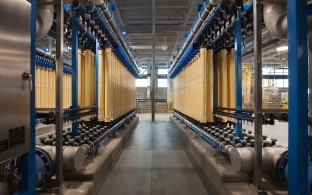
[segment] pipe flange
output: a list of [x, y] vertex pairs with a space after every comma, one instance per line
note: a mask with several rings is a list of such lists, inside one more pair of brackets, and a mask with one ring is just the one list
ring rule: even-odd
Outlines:
[[287, 171], [288, 165], [288, 151], [286, 151], [282, 153], [276, 162], [275, 167], [275, 175], [278, 180], [285, 185], [287, 185], [287, 175], [285, 173], [286, 169]]
[[48, 181], [54, 174], [53, 162], [48, 152], [47, 153], [44, 149], [38, 148], [36, 148], [36, 154], [42, 159], [45, 164], [46, 171], [47, 173], [44, 177], [44, 181]]

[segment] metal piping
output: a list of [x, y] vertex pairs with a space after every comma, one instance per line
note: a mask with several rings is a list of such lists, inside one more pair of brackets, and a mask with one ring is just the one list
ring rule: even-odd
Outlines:
[[[286, 1], [284, 0], [279, 0], [277, 4], [277, 2], [269, 2], [269, 0], [265, 1], [270, 3], [264, 3], [264, 11], [263, 9], [264, 22], [269, 32], [274, 36], [280, 39], [287, 39], [287, 26], [288, 28], [287, 19], [287, 8]], [[310, 15], [308, 18], [308, 30], [311, 35], [312, 32], [312, 18]]]
[[[252, 148], [247, 147], [243, 148], [233, 148], [230, 153], [230, 158], [232, 167], [235, 171], [240, 172], [251, 173], [254, 171], [255, 159], [254, 160], [255, 154], [255, 148]], [[289, 149], [282, 147], [266, 147], [262, 149], [262, 170], [264, 173], [268, 173], [273, 172], [275, 166], [277, 161], [281, 155], [282, 154]]]
[[[56, 148], [53, 146], [37, 146], [36, 151], [36, 171], [37, 175], [40, 175], [37, 182], [38, 184], [39, 185], [47, 181], [55, 174], [56, 170]], [[85, 152], [83, 147], [64, 146], [63, 149], [63, 158], [62, 162], [64, 166], [64, 170], [67, 172], [77, 171], [81, 170], [85, 160]]]
[[49, 31], [50, 30], [53, 23], [54, 5], [52, 4], [47, 4], [52, 2], [50, 1], [52, 0], [38, 0], [37, 12], [36, 29], [36, 35], [37, 39], [44, 37]]
[[118, 40], [121, 44], [121, 45], [132, 63], [137, 71], [140, 72], [138, 67], [135, 61], [133, 56], [131, 54], [126, 43], [121, 34], [117, 26], [117, 25], [113, 19], [113, 16], [110, 10], [109, 10], [107, 2], [106, 3], [102, 0], [92, 0], [94, 3], [100, 7], [106, 19], [109, 23], [112, 29], [116, 35]]
[[274, 36], [281, 39], [286, 39], [287, 37], [287, 18], [286, 5], [284, 4], [275, 4], [267, 3], [269, 4], [264, 4], [264, 9], [263, 14], [264, 18], [264, 22], [269, 32]]
[[127, 116], [112, 127], [105, 133], [93, 141], [88, 144], [89, 146], [90, 147], [84, 146], [83, 149], [85, 151], [95, 151], [112, 135], [121, 127], [134, 116], [135, 116], [136, 112], [134, 111]]
[[181, 49], [181, 50], [178, 55], [172, 66], [170, 67], [169, 72], [170, 73], [185, 52], [189, 46], [191, 42], [193, 42], [194, 39], [197, 33], [199, 33], [199, 31], [201, 27], [204, 23], [207, 18], [212, 14], [212, 10], [223, 0], [209, 0], [205, 3], [204, 8], [197, 21], [194, 25], [189, 35]]
[[213, 137], [197, 126], [179, 114], [175, 112], [173, 112], [174, 116], [175, 116], [187, 126], [198, 135], [201, 137], [217, 150], [223, 153], [229, 153], [232, 149], [233, 146], [226, 145], [225, 142], [222, 142], [218, 139]]

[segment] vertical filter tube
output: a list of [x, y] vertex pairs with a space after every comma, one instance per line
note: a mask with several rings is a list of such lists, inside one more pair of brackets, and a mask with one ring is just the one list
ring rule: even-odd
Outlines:
[[92, 85], [91, 86], [92, 79], [91, 81], [92, 77], [92, 52], [90, 49], [86, 49], [88, 50], [85, 50], [84, 69], [84, 89], [83, 94], [84, 92], [84, 106], [91, 106], [92, 100], [91, 101]]
[[214, 85], [213, 80], [214, 82], [213, 65], [213, 50], [208, 48], [206, 58], [207, 56], [206, 62], [207, 60], [206, 67], [206, 90], [206, 95], [207, 113], [207, 122], [213, 122], [213, 95], [214, 97], [213, 89]]
[[105, 84], [104, 61], [104, 55], [105, 50], [103, 49], [98, 51], [99, 64], [98, 77], [99, 81], [98, 79], [98, 119], [101, 123], [102, 122], [104, 121], [105, 111]]
[[80, 106], [81, 108], [82, 104], [82, 50], [80, 49], [78, 49], [78, 86], [77, 84], [78, 90], [77, 88], [78, 92], [78, 106]]
[[233, 108], [237, 107], [236, 106], [235, 95], [235, 74], [234, 57], [234, 48], [231, 48], [228, 53], [227, 55], [228, 71], [228, 103], [228, 107]]
[[41, 108], [41, 75], [40, 73], [41, 71], [39, 66], [36, 66], [36, 108]]
[[227, 55], [227, 51], [226, 49], [222, 49], [220, 52], [220, 56], [219, 61], [220, 59], [221, 77], [221, 106], [224, 107], [228, 107], [228, 72]]

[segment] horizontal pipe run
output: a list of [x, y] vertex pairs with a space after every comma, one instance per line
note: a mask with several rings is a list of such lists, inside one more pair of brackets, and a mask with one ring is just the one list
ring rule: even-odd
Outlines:
[[213, 113], [214, 115], [218, 115], [226, 117], [234, 118], [238, 120], [242, 120], [252, 122], [254, 122], [254, 118], [252, 117], [248, 117], [238, 116], [234, 114], [226, 113], [227, 112], [214, 111]]
[[244, 112], [253, 113], [254, 110], [246, 109], [242, 109], [232, 108], [220, 107], [216, 107], [213, 109], [218, 110], [226, 110], [231, 111]]
[[[246, 147], [244, 148], [236, 148], [232, 150], [230, 154], [231, 164], [234, 170], [238, 172], [242, 172], [251, 173], [254, 171], [254, 161], [255, 149], [253, 148]], [[274, 171], [274, 168], [279, 158], [284, 152], [288, 150], [287, 148], [283, 147], [266, 147], [262, 149], [263, 173], [270, 173]]]
[[101, 1], [97, 1], [93, 4], [90, 0], [85, 6], [82, 1], [82, 3], [75, 1], [74, 1], [73, 5], [75, 5], [75, 9], [79, 9], [84, 13], [88, 13], [89, 11], [93, 12], [97, 16], [104, 26], [109, 34], [110, 37], [115, 44], [117, 48], [117, 55], [119, 58], [135, 77], [139, 77], [139, 73], [140, 71], [134, 59], [134, 58], [130, 52], [126, 43], [120, 32], [118, 27], [113, 18], [113, 16], [111, 12], [108, 7], [107, 2]]
[[136, 112], [134, 111], [124, 118], [107, 130], [107, 131], [94, 141], [90, 142], [91, 143], [91, 147], [92, 151], [95, 151], [109, 138], [121, 127], [134, 116], [135, 116]]
[[[207, 2], [203, 7], [203, 9], [200, 15], [200, 16], [194, 25], [190, 33], [176, 59], [173, 63], [169, 70], [170, 79], [171, 78], [175, 77], [179, 72], [189, 61], [194, 56], [189, 56], [188, 52], [189, 48], [194, 47], [194, 45], [198, 46], [199, 42], [199, 38], [203, 31], [205, 31], [212, 22], [213, 20], [221, 18], [226, 9], [227, 6], [232, 6], [236, 8], [234, 9], [240, 9], [241, 7], [240, 1], [231, 1], [220, 0], [216, 1], [207, 1]], [[175, 67], [180, 66], [179, 69]], [[210, 2], [218, 3], [214, 4]]]
[[[185, 53], [185, 52], [190, 45], [190, 44], [194, 42], [194, 39], [196, 35], [201, 33], [202, 26], [209, 16], [214, 15], [212, 14], [215, 10], [215, 6], [219, 3], [224, 1], [217, 0], [219, 1], [210, 1], [208, 0], [203, 7], [203, 9], [199, 17], [193, 27], [190, 33], [182, 47], [176, 59], [172, 65], [169, 70], [169, 73], [171, 73], [176, 65], [180, 59]], [[214, 3], [211, 3], [212, 2]]]
[[219, 151], [223, 153], [225, 153], [226, 150], [225, 143], [224, 143], [208, 134], [203, 130], [197, 126], [192, 123], [188, 120], [179, 114], [175, 112], [173, 112], [174, 116], [175, 116], [186, 125], [193, 131], [198, 135], [204, 139], [207, 142], [214, 148]]
[[[38, 177], [37, 178], [37, 185], [40, 185], [46, 182], [55, 174], [56, 158], [56, 147], [54, 146], [45, 146], [37, 145], [36, 152], [36, 173]], [[82, 147], [64, 146], [63, 149], [63, 157], [64, 171], [69, 172], [75, 171], [79, 171], [82, 167], [84, 163], [85, 159], [85, 156], [84, 151]]]
[[43, 51], [37, 48], [36, 49], [36, 54], [40, 56], [49, 60], [53, 60], [54, 61], [55, 60], [55, 56], [54, 56], [51, 54]]
[[76, 108], [73, 108], [63, 109], [64, 112], [71, 111], [79, 111], [88, 110], [95, 109], [98, 107], [94, 106], [87, 106], [89, 107], [84, 107], [78, 108], [80, 107]]
[[[125, 41], [121, 34], [119, 29], [118, 29], [117, 25], [114, 20], [111, 11], [109, 10], [107, 2], [102, 2], [102, 4], [98, 4], [98, 5], [102, 10], [106, 19], [110, 25], [113, 31], [117, 37], [119, 42], [123, 48], [123, 49], [132, 63], [132, 64], [138, 73], [139, 73], [139, 69], [135, 61], [134, 60], [133, 56], [131, 54]], [[95, 9], [98, 15], [99, 15], [100, 12], [97, 8]]]

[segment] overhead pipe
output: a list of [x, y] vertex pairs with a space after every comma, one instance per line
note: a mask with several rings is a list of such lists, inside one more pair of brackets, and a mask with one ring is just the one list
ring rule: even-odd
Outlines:
[[173, 63], [169, 70], [169, 74], [172, 70], [174, 66], [175, 67], [178, 62], [189, 46], [193, 41], [193, 40], [201, 27], [208, 17], [209, 16], [212, 14], [212, 10], [223, 0], [208, 0], [203, 7], [203, 10], [199, 16], [198, 20], [196, 22], [190, 32], [190, 33], [182, 47], [176, 59]]
[[[116, 47], [115, 48], [116, 54], [119, 59], [123, 62], [126, 67], [128, 67], [131, 72], [135, 77], [139, 77], [140, 70], [139, 69], [124, 40], [114, 20], [113, 21], [113, 16], [108, 7], [107, 3], [106, 3], [102, 0], [82, 0], [81, 2], [79, 1], [72, 1], [76, 4], [73, 4], [75, 10], [80, 9], [85, 13], [89, 11], [94, 12], [103, 24], [107, 30], [108, 31], [110, 32], [109, 36], [114, 42]], [[86, 5], [90, 7], [87, 9]]]
[[[270, 2], [268, 3], [264, 3], [264, 11], [263, 9], [264, 22], [269, 32], [274, 36], [280, 39], [287, 39], [287, 26], [288, 28], [287, 19], [287, 8], [286, 1], [284, 0], [279, 0], [278, 3], [267, 0], [266, 2]], [[310, 35], [312, 32], [312, 17], [308, 15], [308, 29]]]
[[36, 35], [37, 39], [44, 37], [49, 31], [50, 30], [53, 23], [54, 15], [54, 6], [55, 5], [51, 4], [51, 0], [38, 0], [37, 3], [37, 10], [36, 29]]
[[[193, 44], [197, 42], [199, 36], [205, 28], [206, 27], [211, 23], [214, 18], [220, 18], [225, 11], [225, 6], [229, 5], [233, 5], [238, 8], [239, 8], [241, 4], [241, 0], [208, 0], [203, 7], [203, 10], [199, 16], [199, 18], [194, 25], [188, 37], [183, 46], [176, 59], [173, 63], [169, 70], [169, 73], [173, 73], [173, 69], [178, 63], [182, 63], [178, 61], [180, 61], [182, 56], [185, 55], [186, 51], [191, 45], [192, 42]], [[187, 61], [190, 60], [189, 58]]]
[[117, 37], [119, 42], [123, 48], [130, 60], [135, 68], [137, 72], [141, 72], [140, 71], [134, 59], [134, 58], [130, 52], [126, 43], [120, 32], [116, 23], [113, 18], [113, 15], [109, 9], [107, 1], [106, 3], [102, 0], [93, 0], [93, 1], [96, 5], [100, 7], [106, 19]]

